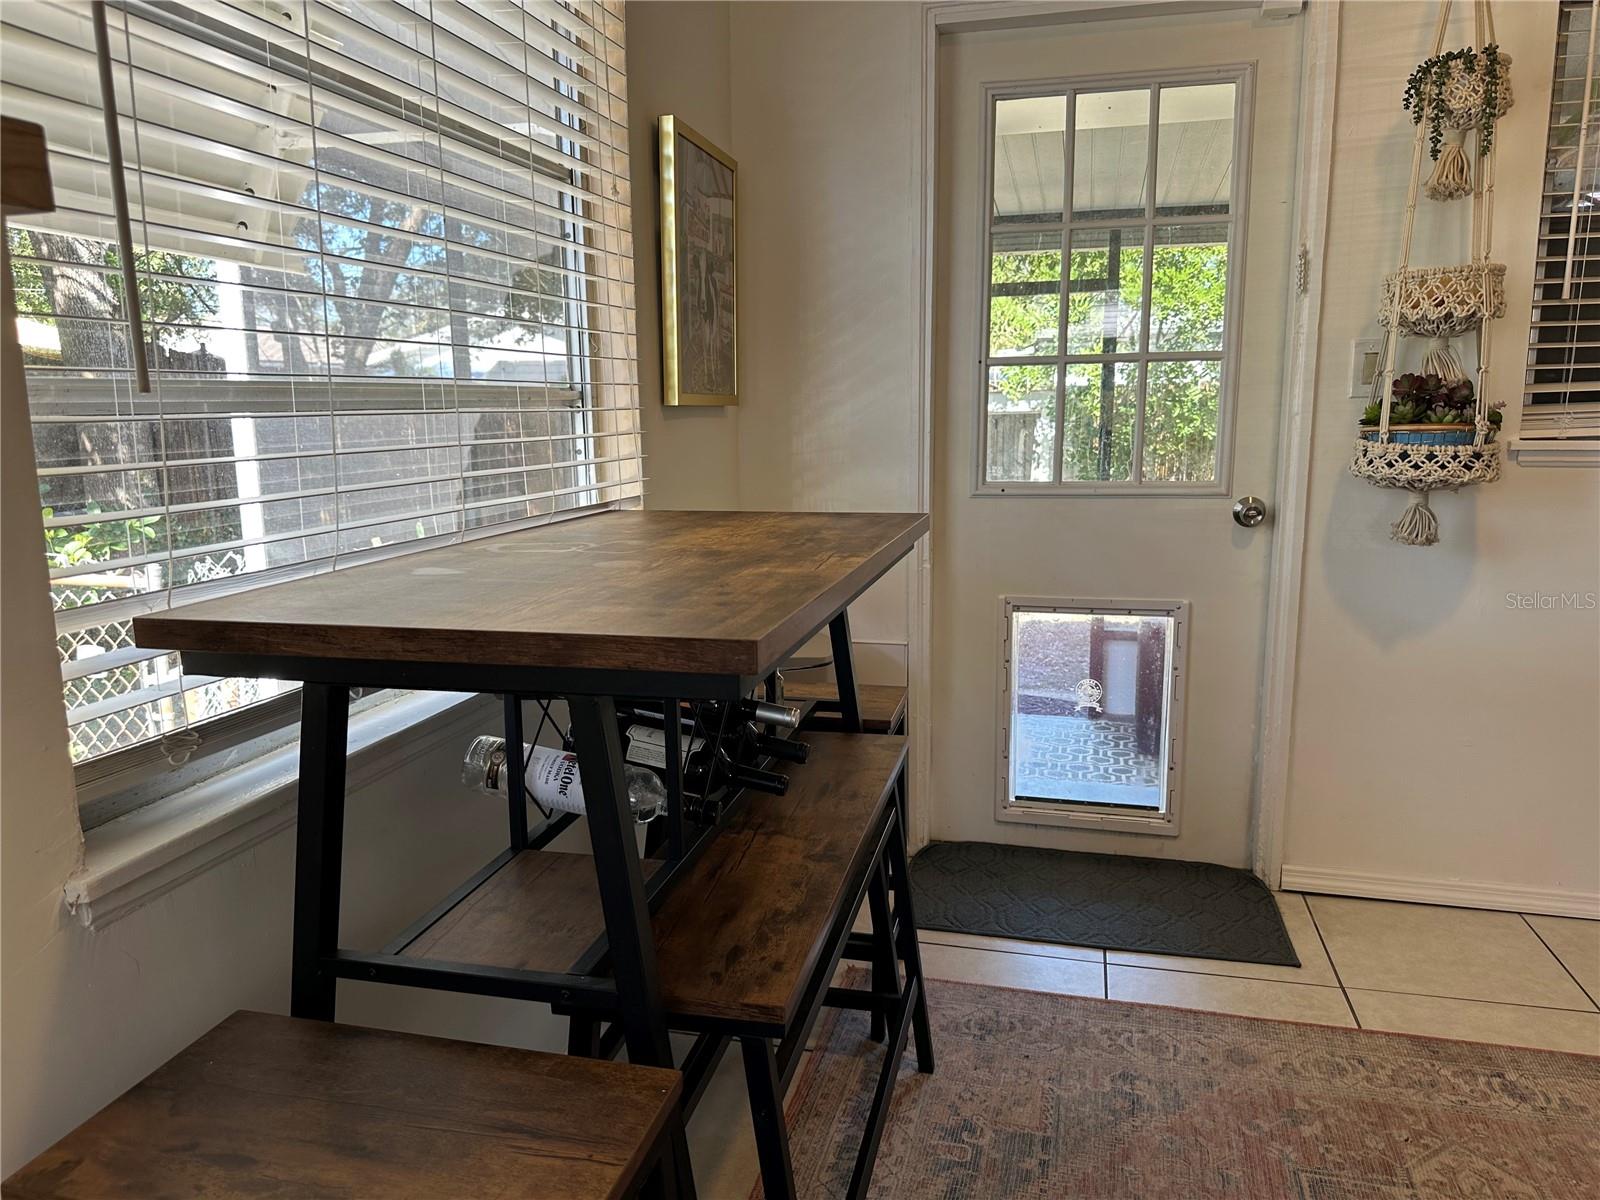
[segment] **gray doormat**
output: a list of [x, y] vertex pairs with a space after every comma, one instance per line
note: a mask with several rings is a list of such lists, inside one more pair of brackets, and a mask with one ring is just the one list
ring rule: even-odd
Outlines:
[[1205, 863], [977, 843], [933, 843], [918, 854], [910, 863], [917, 919], [920, 928], [1128, 951], [1290, 966], [1300, 964], [1271, 893], [1260, 880], [1245, 870]]

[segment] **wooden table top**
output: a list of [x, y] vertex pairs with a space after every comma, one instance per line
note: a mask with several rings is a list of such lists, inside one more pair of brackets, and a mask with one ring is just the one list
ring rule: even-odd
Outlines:
[[245, 656], [600, 669], [756, 676], [769, 672], [781, 658], [907, 553], [929, 525], [922, 514], [617, 511], [476, 540], [299, 579], [134, 619], [134, 636], [139, 647]]

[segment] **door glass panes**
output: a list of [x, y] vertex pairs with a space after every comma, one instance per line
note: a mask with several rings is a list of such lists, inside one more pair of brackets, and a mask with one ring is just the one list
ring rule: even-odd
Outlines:
[[1064, 369], [1064, 411], [1061, 477], [1063, 481], [1105, 481], [1126, 482], [1132, 479], [1132, 445], [1137, 416], [1140, 365], [1136, 362], [1068, 364]]
[[1149, 167], [1150, 89], [1078, 93], [1075, 98], [1072, 211], [1074, 219], [1115, 219], [1145, 216]]
[[982, 456], [983, 483], [1110, 486], [1169, 485], [1181, 490], [1216, 483], [1228, 455], [1219, 440], [1228, 388], [1230, 272], [1239, 220], [1235, 142], [1243, 93], [1240, 81], [1179, 78], [1079, 89], [1064, 83], [1056, 96], [1000, 97], [994, 101], [992, 198], [988, 236], [983, 377], [987, 384]]
[[995, 224], [1022, 224], [1042, 221], [1059, 222], [1063, 211], [1065, 106], [1063, 95], [1000, 100], [996, 102], [992, 210]]
[[1069, 354], [1110, 354], [1136, 352], [1141, 349], [1145, 228], [1141, 226], [1077, 229], [1072, 232], [1068, 305], [1067, 349]]
[[1045, 482], [1051, 480], [1054, 468], [1057, 367], [1049, 365], [1008, 365], [989, 368], [986, 431], [988, 452], [986, 477], [991, 480]]
[[1148, 363], [1147, 395], [1144, 415], [1143, 478], [1153, 482], [1197, 482], [1216, 478], [1217, 433], [1220, 404], [1221, 363], [1216, 360], [1160, 361]]
[[1174, 618], [1168, 615], [1130, 615], [1012, 610], [1010, 627], [1009, 792], [1012, 804], [1046, 807], [1080, 805], [1160, 812], [1166, 810]]
[[1157, 352], [1222, 351], [1227, 289], [1229, 246], [1229, 230], [1227, 224], [1185, 224], [1156, 226], [1151, 295], [1151, 348]]
[[1058, 349], [1061, 293], [1061, 233], [1025, 230], [997, 232], [992, 239], [989, 315], [991, 357], [998, 358], [1022, 355], [1054, 355]]
[[1187, 216], [1226, 215], [1230, 209], [1232, 185], [1234, 122], [1237, 84], [1229, 83], [1161, 87], [1160, 91], [1156, 205], [1156, 216]]

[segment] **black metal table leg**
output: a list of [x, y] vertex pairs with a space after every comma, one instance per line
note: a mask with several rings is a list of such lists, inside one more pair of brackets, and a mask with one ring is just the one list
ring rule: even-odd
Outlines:
[[[899, 976], [891, 916], [885, 864], [880, 862], [873, 865], [873, 877], [868, 890], [868, 901], [871, 918], [873, 947], [872, 974], [872, 990], [881, 994], [899, 993], [900, 989]], [[886, 1017], [880, 1012], [874, 1011], [871, 1016], [869, 1038], [877, 1043], [883, 1041], [887, 1034]]]
[[601, 1024], [599, 1019], [586, 1014], [576, 1013], [569, 1018], [567, 1055], [576, 1057], [595, 1058], [601, 1057]]
[[307, 683], [302, 687], [290, 1015], [330, 1021], [335, 1017], [337, 979], [325, 964], [338, 948], [349, 692], [345, 686]]
[[842, 610], [828, 623], [834, 670], [839, 696], [842, 728], [848, 732], [862, 732], [863, 728], [853, 662], [853, 647], [847, 610]]
[[741, 1043], [755, 1139], [766, 1200], [795, 1200], [796, 1192], [783, 1107], [780, 1075], [772, 1045], [766, 1038], [741, 1038]]
[[904, 827], [897, 810], [891, 831], [888, 855], [891, 862], [900, 959], [905, 963], [908, 977], [915, 985], [916, 993], [912, 1013], [912, 1023], [916, 1044], [919, 1073], [932, 1074], [935, 1068], [935, 1058], [926, 1003], [926, 984], [920, 960], [920, 949], [912, 899]]
[[[588, 826], [609, 949], [609, 959], [621, 1007], [621, 1017], [630, 1063], [674, 1068], [661, 997], [655, 948], [623, 768], [624, 760], [614, 702], [611, 697], [568, 696], [572, 740], [578, 758]], [[681, 1125], [673, 1136], [674, 1169], [681, 1198], [691, 1200], [695, 1194], [685, 1137]]]
[[513, 851], [525, 850], [529, 844], [525, 785], [526, 761], [524, 755], [524, 732], [522, 702], [520, 696], [507, 693], [503, 698], [507, 781], [509, 845]]

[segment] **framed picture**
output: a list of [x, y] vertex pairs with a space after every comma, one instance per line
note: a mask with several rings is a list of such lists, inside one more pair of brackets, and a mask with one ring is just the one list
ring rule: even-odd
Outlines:
[[737, 362], [736, 161], [670, 114], [658, 122], [660, 156], [663, 400], [666, 405], [737, 405]]

